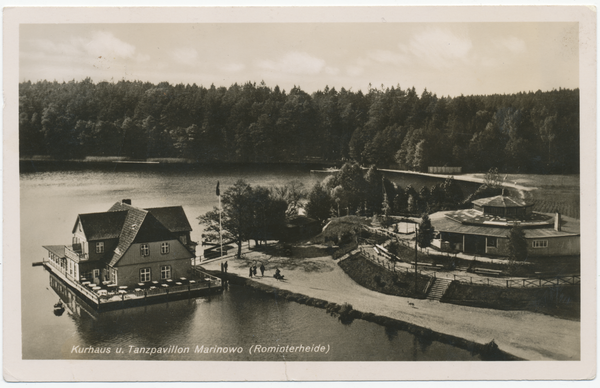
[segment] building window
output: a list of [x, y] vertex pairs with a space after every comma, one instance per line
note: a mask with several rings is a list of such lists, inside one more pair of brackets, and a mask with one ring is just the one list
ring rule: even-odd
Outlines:
[[169, 252], [169, 243], [165, 242], [161, 244], [161, 254], [168, 254]]
[[497, 238], [495, 237], [487, 237], [486, 240], [486, 246], [489, 247], [497, 247]]
[[141, 244], [140, 246], [140, 250], [141, 256], [149, 256], [149, 248], [148, 244]]
[[163, 265], [165, 266], [161, 266], [161, 280], [171, 279], [171, 266], [167, 265]]
[[151, 280], [151, 272], [150, 268], [141, 268], [139, 274], [140, 272], [140, 282], [147, 282]]
[[104, 242], [97, 242], [96, 245], [96, 253], [104, 253]]
[[111, 283], [116, 284], [118, 283], [117, 272], [118, 271], [114, 268], [110, 268], [110, 279]]
[[548, 241], [546, 240], [534, 240], [532, 243], [532, 247], [535, 248], [547, 248], [548, 246]]

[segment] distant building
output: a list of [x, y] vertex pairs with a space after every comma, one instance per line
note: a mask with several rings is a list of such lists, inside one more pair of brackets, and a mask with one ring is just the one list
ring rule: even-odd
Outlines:
[[191, 227], [182, 206], [142, 209], [132, 206], [129, 199], [114, 204], [107, 212], [84, 214], [78, 216], [72, 231], [72, 246], [45, 246], [53, 266], [71, 280], [79, 282], [84, 278], [96, 284], [107, 282], [119, 286], [155, 281], [188, 276], [192, 266], [191, 259], [195, 257], [196, 243], [190, 240]]
[[428, 173], [445, 174], [458, 174], [462, 173], [462, 167], [437, 166], [429, 166], [428, 169]]
[[510, 229], [515, 225], [519, 225], [523, 229], [528, 245], [528, 255], [533, 256], [564, 256], [580, 254], [580, 226], [578, 220], [556, 214], [537, 213], [532, 211], [533, 205], [520, 200], [502, 195], [474, 200], [472, 209], [453, 211], [438, 212], [429, 216], [437, 234], [431, 244], [443, 251], [457, 251], [473, 254], [507, 256], [509, 252], [509, 242], [508, 237]]

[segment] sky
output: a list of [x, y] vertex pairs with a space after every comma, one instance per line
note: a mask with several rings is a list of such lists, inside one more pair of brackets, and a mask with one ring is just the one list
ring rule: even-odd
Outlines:
[[21, 24], [19, 46], [19, 81], [55, 80], [60, 81], [81, 80], [89, 76], [94, 82], [128, 80], [222, 86], [264, 81], [270, 87], [278, 86], [289, 91], [294, 85], [309, 93], [329, 87], [367, 91], [370, 85], [375, 88], [398, 86], [404, 89], [414, 87], [420, 92], [425, 89], [440, 96], [511, 93], [579, 87], [578, 23], [492, 23], [278, 23], [120, 24]]

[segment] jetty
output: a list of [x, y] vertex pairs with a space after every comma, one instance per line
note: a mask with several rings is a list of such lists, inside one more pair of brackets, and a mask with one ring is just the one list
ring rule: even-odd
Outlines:
[[154, 281], [139, 283], [133, 286], [116, 286], [108, 282], [96, 284], [83, 279], [81, 282], [62, 270], [55, 262], [46, 259], [42, 261], [43, 267], [55, 277], [61, 280], [66, 286], [91, 307], [98, 312], [146, 305], [207, 295], [223, 292], [223, 283], [221, 279], [194, 267], [190, 278], [168, 279], [164, 281]]

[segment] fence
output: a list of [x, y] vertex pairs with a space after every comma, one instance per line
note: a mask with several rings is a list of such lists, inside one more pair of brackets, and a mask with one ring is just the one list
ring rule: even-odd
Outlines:
[[512, 279], [504, 279], [481, 277], [477, 277], [457, 275], [452, 275], [452, 279], [461, 283], [511, 288], [534, 288], [551, 287], [565, 285], [575, 285], [580, 284], [580, 275], [570, 276], [562, 276], [551, 278], [542, 278]]
[[[433, 278], [445, 278], [465, 284], [470, 284], [512, 288], [532, 288], [551, 287], [565, 285], [575, 285], [580, 284], [580, 275], [565, 276], [561, 276], [550, 278], [534, 278], [512, 279], [505, 279], [463, 275], [449, 274], [441, 274], [435, 271], [420, 270], [416, 271], [421, 275]], [[395, 262], [391, 263], [386, 258], [380, 258], [376, 255], [369, 252], [362, 246], [361, 251], [362, 256], [374, 263], [385, 269], [395, 273], [414, 273], [414, 264], [411, 268], [405, 267], [398, 267]]]
[[66, 272], [64, 268], [62, 268], [56, 263], [51, 260], [47, 260], [44, 258], [42, 263], [50, 265], [55, 268], [57, 272], [53, 272], [60, 277], [64, 277], [66, 280], [70, 280], [69, 285], [74, 288], [82, 294], [97, 304], [100, 302], [97, 295], [80, 284], [76, 278]]
[[[412, 265], [412, 268], [399, 266], [396, 265], [396, 262], [391, 262], [388, 260], [383, 258], [381, 259], [376, 255], [369, 253], [371, 252], [366, 251], [364, 247], [361, 247], [361, 252], [362, 256], [374, 263], [387, 270], [394, 273], [407, 273], [414, 274], [414, 265]], [[429, 271], [421, 269], [418, 269], [417, 273], [424, 276], [435, 277], [437, 275], [435, 271]]]

